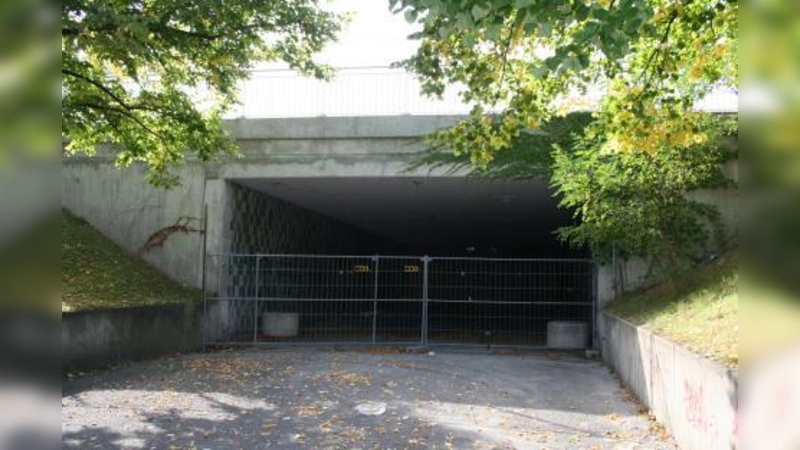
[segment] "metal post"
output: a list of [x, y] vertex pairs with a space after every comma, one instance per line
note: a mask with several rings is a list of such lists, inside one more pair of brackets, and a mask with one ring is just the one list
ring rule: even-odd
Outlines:
[[255, 276], [254, 311], [254, 323], [253, 342], [257, 344], [258, 334], [258, 315], [259, 295], [260, 261], [260, 256], [256, 255]]
[[422, 311], [422, 317], [421, 344], [424, 346], [428, 345], [428, 321], [429, 279], [429, 263], [431, 259], [427, 255], [422, 258], [423, 266]]
[[200, 285], [203, 290], [204, 295], [203, 306], [203, 311], [202, 318], [200, 322], [201, 331], [202, 347], [204, 353], [206, 350], [206, 336], [208, 317], [208, 310], [207, 305], [208, 301], [207, 270], [208, 257], [207, 252], [208, 205], [205, 203], [203, 214], [203, 223], [202, 227], [203, 233], [201, 241], [201, 264]]
[[[217, 269], [216, 298], [217, 305], [222, 305], [223, 303], [222, 296], [223, 298], [222, 289], [222, 275], [223, 255], [218, 255], [215, 257]], [[227, 312], [229, 306], [226, 302], [221, 310], [226, 311], [223, 317], [220, 321], [217, 339], [224, 335], [223, 341], [228, 339], [227, 332], [229, 314]]]
[[379, 288], [378, 282], [379, 272], [379, 256], [376, 255], [373, 259], [374, 261], [374, 268], [375, 272], [374, 279], [374, 286], [372, 323], [372, 342], [373, 346], [376, 345], [377, 339], [377, 304]]

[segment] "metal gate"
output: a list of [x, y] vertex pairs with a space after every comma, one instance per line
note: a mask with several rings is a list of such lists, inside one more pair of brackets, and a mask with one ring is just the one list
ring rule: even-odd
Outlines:
[[519, 259], [406, 256], [263, 255], [214, 255], [207, 264], [211, 293], [206, 296], [204, 336], [206, 343], [227, 344], [277, 343], [404, 345], [426, 345], [547, 346], [547, 324], [554, 321], [582, 322], [589, 326], [591, 336], [594, 332], [595, 303], [594, 266], [590, 259]]

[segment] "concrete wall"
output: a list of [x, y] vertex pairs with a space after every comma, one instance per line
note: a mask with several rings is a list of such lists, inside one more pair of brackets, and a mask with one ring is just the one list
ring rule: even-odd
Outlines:
[[[178, 304], [68, 313], [62, 314], [61, 330], [62, 370], [101, 368], [116, 363], [143, 359], [180, 352], [200, 350], [203, 343], [203, 329], [216, 333], [225, 332], [230, 328], [226, 324], [230, 320], [224, 306], [214, 303], [208, 306], [208, 315], [203, 314], [203, 304], [184, 305]], [[221, 337], [215, 334], [213, 338]]]
[[714, 362], [703, 358], [664, 338], [609, 314], [602, 314], [600, 323], [601, 345], [603, 359], [612, 366], [622, 381], [672, 434], [680, 447], [685, 450], [700, 450], [731, 449], [735, 440], [736, 402], [738, 390], [737, 374], [728, 370]]
[[201, 285], [201, 266], [203, 247], [203, 233], [176, 233], [169, 236], [162, 246], [142, 253], [141, 248], [153, 234], [176, 223], [180, 218], [185, 218], [190, 226], [196, 229], [203, 229], [205, 172], [201, 165], [187, 165], [178, 169], [182, 182], [181, 186], [168, 190], [153, 187], [144, 181], [144, 170], [138, 166], [125, 169], [118, 169], [110, 159], [99, 158], [68, 158], [62, 166], [62, 206], [84, 219], [110, 239], [130, 252], [139, 254], [146, 261], [174, 279], [188, 286], [197, 287]]
[[255, 119], [236, 119], [225, 121], [225, 128], [238, 140], [267, 139], [351, 139], [374, 138], [415, 138], [445, 128], [450, 127], [467, 116], [459, 115], [400, 115], [396, 116], [374, 116], [287, 118]]
[[[615, 269], [611, 264], [598, 265], [597, 276], [597, 290], [598, 310], [601, 310], [607, 303], [615, 298], [615, 290], [622, 292], [628, 292], [655, 282], [657, 279], [653, 278], [650, 272], [650, 262], [642, 258], [632, 258], [628, 260], [615, 261], [617, 274], [614, 273]], [[615, 287], [616, 282], [619, 286]]]
[[[735, 236], [738, 235], [739, 207], [738, 188], [731, 189], [706, 189], [690, 192], [687, 198], [703, 203], [712, 205], [716, 207], [720, 214], [720, 218], [727, 234]], [[738, 159], [727, 162], [723, 167], [723, 172], [729, 179], [738, 184], [739, 180], [739, 164]]]

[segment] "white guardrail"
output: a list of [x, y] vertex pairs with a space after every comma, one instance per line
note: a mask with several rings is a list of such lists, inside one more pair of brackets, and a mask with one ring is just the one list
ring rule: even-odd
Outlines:
[[[255, 70], [241, 88], [239, 104], [228, 114], [228, 118], [314, 117], [319, 116], [376, 116], [399, 115], [452, 115], [467, 114], [471, 108], [460, 100], [457, 89], [449, 89], [442, 100], [422, 95], [419, 81], [415, 76], [402, 69], [386, 67], [350, 67], [337, 69], [334, 79], [328, 82], [302, 76], [291, 70]], [[719, 90], [698, 102], [698, 109], [713, 112], [738, 112], [738, 94], [729, 90]], [[584, 105], [590, 109], [600, 96], [591, 95], [569, 100], [571, 104]]]

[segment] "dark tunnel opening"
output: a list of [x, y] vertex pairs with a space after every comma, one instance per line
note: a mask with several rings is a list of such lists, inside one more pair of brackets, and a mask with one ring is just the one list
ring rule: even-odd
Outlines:
[[570, 248], [557, 240], [553, 230], [570, 223], [571, 213], [558, 209], [546, 182], [503, 182], [456, 178], [366, 178], [316, 179], [288, 178], [238, 181], [234, 186], [231, 224], [233, 253], [229, 259], [230, 281], [226, 296], [239, 299], [242, 313], [234, 340], [261, 342], [309, 342], [393, 344], [454, 344], [546, 346], [550, 322], [584, 323], [590, 329], [594, 310], [594, 267], [584, 250]]
[[[234, 185], [262, 201], [261, 210], [275, 212], [264, 215], [260, 232], [280, 230], [280, 216], [306, 214], [304, 220], [317, 223], [319, 230], [306, 226], [308, 232], [319, 231], [326, 233], [328, 238], [341, 240], [343, 246], [333, 242], [318, 242], [312, 245], [296, 239], [283, 245], [262, 244], [253, 250], [260, 253], [429, 255], [474, 257], [559, 258], [588, 258], [586, 250], [573, 248], [558, 240], [555, 233], [558, 228], [572, 223], [572, 212], [558, 207], [546, 180], [532, 181], [500, 181], [458, 177], [418, 178], [394, 178], [295, 178], [239, 180]], [[245, 200], [235, 207], [234, 216], [253, 209]], [[246, 233], [259, 232], [258, 226], [250, 225]], [[359, 231], [363, 239], [353, 238]], [[332, 223], [341, 225], [338, 230]]]

